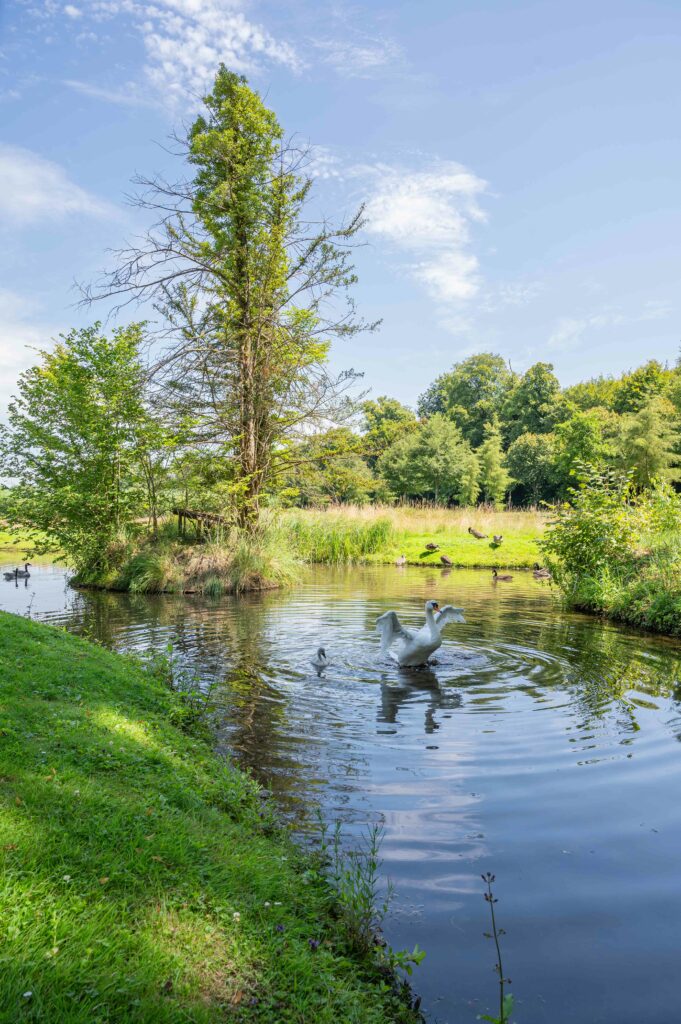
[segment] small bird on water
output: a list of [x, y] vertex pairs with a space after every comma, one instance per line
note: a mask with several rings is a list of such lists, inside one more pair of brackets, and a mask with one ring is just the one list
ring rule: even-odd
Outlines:
[[324, 647], [319, 647], [315, 656], [311, 659], [311, 663], [314, 668], [318, 670], [318, 672], [327, 667], [329, 663]]
[[407, 560], [405, 555], [403, 554], [396, 559], [394, 564], [399, 567], [403, 566], [406, 564]]
[[513, 578], [513, 576], [509, 574], [499, 574], [496, 569], [492, 569], [492, 574], [494, 581], [511, 581]]

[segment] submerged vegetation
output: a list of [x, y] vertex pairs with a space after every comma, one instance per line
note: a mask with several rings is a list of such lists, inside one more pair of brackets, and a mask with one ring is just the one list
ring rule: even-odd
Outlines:
[[3, 651], [0, 845], [3, 970], [0, 982], [0, 1020], [44, 1020], [75, 1024], [110, 1021], [149, 1022], [261, 1021], [382, 1024], [417, 1020], [387, 970], [384, 952], [351, 941], [352, 929], [319, 860], [299, 850], [278, 826], [249, 779], [212, 753], [200, 721], [162, 679], [134, 662], [55, 629], [1, 613], [0, 642]]
[[572, 491], [570, 502], [557, 507], [542, 544], [555, 580], [571, 607], [604, 614], [630, 624], [674, 635], [681, 636], [681, 496], [668, 485], [659, 484], [648, 490], [637, 489], [632, 478], [583, 467], [579, 486]]

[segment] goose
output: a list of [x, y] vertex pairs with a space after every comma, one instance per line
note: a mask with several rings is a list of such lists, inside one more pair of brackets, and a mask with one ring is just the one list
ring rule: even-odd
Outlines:
[[468, 533], [475, 537], [477, 539], [486, 539], [488, 535], [484, 534], [469, 526]]
[[443, 565], [447, 567], [451, 567], [453, 564], [452, 560], [447, 556], [445, 555], [441, 555], [440, 560]]
[[319, 647], [315, 656], [311, 660], [312, 666], [319, 671], [329, 666], [329, 660], [323, 647]]
[[[400, 667], [415, 667], [424, 665], [432, 653], [442, 645], [442, 630], [450, 622], [465, 622], [462, 609], [448, 605], [441, 609], [437, 601], [430, 600], [425, 603], [426, 623], [419, 631], [403, 627], [395, 611], [387, 611], [376, 620], [376, 628], [381, 637], [381, 655], [390, 654]], [[393, 643], [397, 643], [397, 648], [395, 652], [389, 650]]]
[[403, 554], [396, 559], [394, 564], [399, 567], [403, 566], [406, 564], [407, 560], [405, 555]]
[[20, 570], [16, 569], [11, 572], [3, 572], [4, 579], [8, 581], [16, 581], [18, 578], [19, 571]]
[[493, 581], [511, 581], [513, 578], [513, 576], [509, 574], [499, 574], [496, 569], [492, 569]]
[[552, 578], [551, 574], [549, 570], [545, 568], [540, 566], [536, 561], [533, 567], [533, 574], [535, 579], [544, 579], [549, 580]]
[[24, 570], [16, 569], [16, 574], [18, 578], [29, 577], [30, 575], [29, 570], [30, 565], [32, 564], [28, 562], [24, 564]]
[[502, 543], [503, 539], [503, 535], [493, 535], [493, 541], [496, 545], [500, 545]]

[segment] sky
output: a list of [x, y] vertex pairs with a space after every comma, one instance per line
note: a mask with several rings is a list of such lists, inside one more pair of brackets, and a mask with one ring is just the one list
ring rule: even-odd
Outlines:
[[550, 361], [563, 385], [597, 374], [618, 374], [650, 358], [675, 363], [681, 341], [681, 132], [681, 6], [677, 0], [533, 0], [378, 0], [350, 3], [321, 0], [94, 0], [0, 0], [0, 411], [14, 391], [17, 377], [60, 332], [109, 316], [107, 306], [79, 309], [75, 282], [91, 282], [113, 264], [111, 252], [145, 229], [144, 216], [127, 202], [134, 173], [181, 177], [184, 167], [168, 148], [169, 133], [190, 124], [220, 62], [247, 77], [276, 112], [287, 133], [313, 146], [316, 208], [338, 221], [365, 202], [368, 221], [356, 259], [358, 308], [366, 320], [382, 320], [380, 331], [335, 344], [333, 366], [361, 371], [372, 395], [390, 394], [411, 406], [436, 376], [475, 351], [497, 351], [519, 372], [537, 360]]

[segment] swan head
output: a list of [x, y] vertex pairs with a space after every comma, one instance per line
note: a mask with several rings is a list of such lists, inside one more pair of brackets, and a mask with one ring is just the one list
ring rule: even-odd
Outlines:
[[325, 660], [326, 658], [326, 653], [324, 648], [323, 647], [319, 647], [317, 651], [317, 658]]
[[427, 600], [425, 606], [426, 614], [431, 613], [433, 614], [439, 610], [439, 603], [434, 600]]

